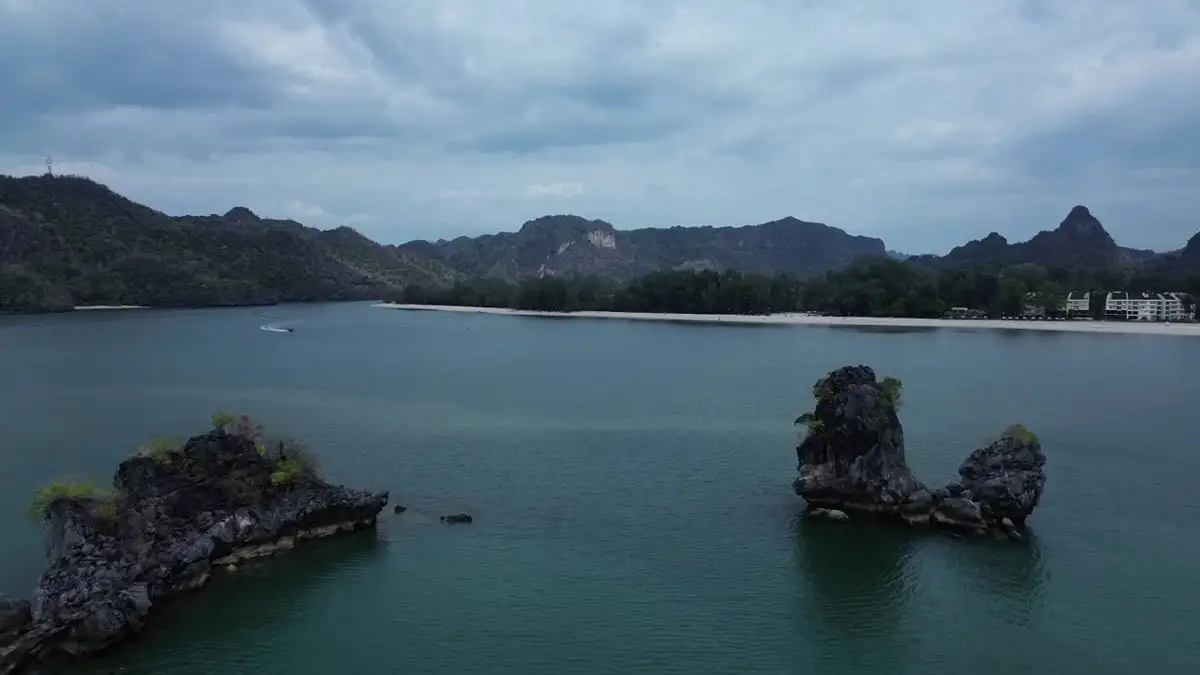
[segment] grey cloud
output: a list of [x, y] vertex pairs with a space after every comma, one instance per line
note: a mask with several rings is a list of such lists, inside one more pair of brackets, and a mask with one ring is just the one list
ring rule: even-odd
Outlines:
[[[886, 232], [894, 248], [944, 249], [995, 228], [1014, 238], [1053, 225], [1074, 202], [1095, 200], [1131, 246], [1176, 239], [1200, 204], [1200, 197], [1181, 189], [1199, 167], [1200, 93], [1189, 84], [1200, 64], [1200, 8], [1188, 0], [1130, 3], [1119, 0], [1004, 0], [795, 4], [781, 0], [642, 2], [636, 0], [484, 3], [455, 0], [211, 0], [198, 4], [133, 0], [0, 0], [0, 170], [35, 166], [46, 153], [100, 167], [116, 188], [175, 211], [221, 212], [233, 203], [321, 205], [327, 218], [371, 216], [371, 233], [391, 241], [513, 228], [543, 207], [524, 192], [527, 185], [580, 182], [586, 189], [573, 206], [625, 226], [739, 222], [791, 214], [867, 234]], [[1138, 209], [1153, 216], [1155, 225], [1132, 228]], [[437, 200], [437, 194], [476, 194], [471, 200]]]
[[272, 82], [236, 56], [214, 48], [208, 15], [187, 3], [118, 3], [107, 0], [71, 4], [47, 0], [32, 21], [16, 16], [0, 22], [0, 63], [8, 64], [0, 81], [0, 100], [5, 115], [81, 112], [111, 106], [142, 106], [167, 109], [208, 108], [224, 106], [265, 107], [273, 99]]
[[1164, 120], [1153, 120], [1153, 114], [1144, 109], [1155, 106], [1153, 101], [1130, 102], [1129, 108], [1086, 115], [1072, 120], [1067, 124], [1039, 132], [1006, 149], [1003, 159], [1025, 174], [1038, 176], [1042, 180], [1057, 180], [1095, 168], [1113, 168], [1134, 171], [1150, 169], [1200, 169], [1200, 92], [1196, 92], [1196, 116]]

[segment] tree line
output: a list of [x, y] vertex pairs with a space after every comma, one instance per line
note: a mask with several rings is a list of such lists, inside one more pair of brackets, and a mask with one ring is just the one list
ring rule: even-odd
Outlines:
[[1047, 308], [1061, 307], [1070, 292], [1091, 292], [1091, 316], [1104, 318], [1104, 295], [1111, 290], [1200, 293], [1200, 276], [1164, 276], [1123, 270], [1080, 270], [1021, 265], [995, 271], [937, 269], [882, 257], [868, 257], [838, 271], [805, 281], [783, 275], [767, 276], [725, 271], [661, 271], [620, 283], [593, 277], [542, 277], [513, 282], [496, 279], [469, 279], [446, 287], [407, 286], [389, 300], [407, 304], [473, 306], [561, 312], [590, 311], [748, 315], [803, 311], [839, 316], [905, 317], [939, 318], [955, 307], [971, 308], [991, 317], [1019, 316], [1034, 293], [1038, 304]]

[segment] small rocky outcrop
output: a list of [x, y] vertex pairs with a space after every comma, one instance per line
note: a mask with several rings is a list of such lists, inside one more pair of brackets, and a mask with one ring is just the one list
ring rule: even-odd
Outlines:
[[[268, 448], [243, 435], [218, 430], [190, 439], [182, 447], [133, 457], [123, 462], [115, 473], [113, 492], [87, 497], [69, 496], [52, 499], [44, 508], [48, 565], [33, 595], [28, 621], [10, 648], [24, 659], [59, 655], [88, 656], [102, 651], [142, 630], [155, 607], [170, 596], [205, 585], [214, 569], [229, 568], [242, 560], [269, 555], [294, 547], [295, 542], [373, 526], [389, 495], [331, 485], [317, 476], [306, 456], [283, 445]], [[0, 625], [16, 624], [20, 610], [0, 603]], [[0, 658], [0, 673], [8, 673], [19, 661], [14, 658], [6, 667]]]
[[795, 421], [808, 427], [806, 436], [797, 448], [800, 474], [793, 483], [794, 491], [819, 512], [867, 513], [898, 518], [911, 523], [926, 523], [965, 533], [982, 533], [1015, 538], [1039, 501], [1045, 485], [1044, 457], [1037, 437], [1020, 426], [1009, 427], [996, 442], [973, 452], [959, 468], [960, 480], [938, 490], [929, 490], [912, 472], [906, 464], [903, 428], [897, 413], [902, 398], [902, 384], [892, 377], [879, 381], [870, 366], [845, 366], [818, 380], [813, 389], [816, 407]]
[[[939, 508], [931, 515], [941, 524], [968, 530], [1016, 532], [1039, 503], [1046, 481], [1044, 467], [1046, 459], [1036, 436], [1020, 425], [1014, 425], [1005, 430], [1000, 438], [985, 447], [973, 451], [959, 467], [960, 480], [935, 493]], [[971, 508], [961, 502], [976, 505]]]
[[473, 522], [473, 519], [471, 515], [464, 513], [458, 513], [456, 514], [450, 514], [441, 516], [441, 522], [449, 524], [454, 524], [458, 523], [463, 524], [468, 524]]

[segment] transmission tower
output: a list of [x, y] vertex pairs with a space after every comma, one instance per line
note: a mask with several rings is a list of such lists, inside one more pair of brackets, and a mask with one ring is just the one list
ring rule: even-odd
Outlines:
[[53, 176], [52, 165], [53, 162], [51, 157], [47, 157], [45, 160], [45, 164], [47, 169], [47, 176]]

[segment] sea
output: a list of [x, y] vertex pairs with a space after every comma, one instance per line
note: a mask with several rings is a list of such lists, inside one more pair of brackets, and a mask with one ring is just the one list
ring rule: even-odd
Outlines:
[[[350, 303], [226, 309], [105, 311], [0, 318], [0, 592], [28, 597], [44, 564], [40, 525], [23, 514], [35, 486], [64, 475], [109, 481], [117, 464], [151, 437], [201, 434], [215, 411], [250, 414], [275, 435], [297, 437], [317, 454], [329, 480], [386, 491], [405, 513], [383, 512], [377, 530], [304, 545], [294, 552], [215, 577], [206, 588], [164, 604], [140, 638], [95, 661], [68, 664], [61, 673], [143, 675], [594, 675], [625, 674], [930, 675], [1200, 673], [1200, 455], [1195, 424], [1200, 391], [1200, 340], [1184, 337], [978, 330], [687, 324], [400, 311]], [[951, 481], [962, 459], [1016, 421], [1039, 434], [1047, 457], [1048, 486], [1024, 542], [972, 541], [888, 524], [802, 520], [803, 502], [793, 494], [797, 415], [812, 408], [812, 385], [824, 373], [846, 364], [865, 364], [904, 381], [902, 417], [909, 463], [928, 484]], [[444, 525], [440, 514], [470, 512], [471, 525]]]

